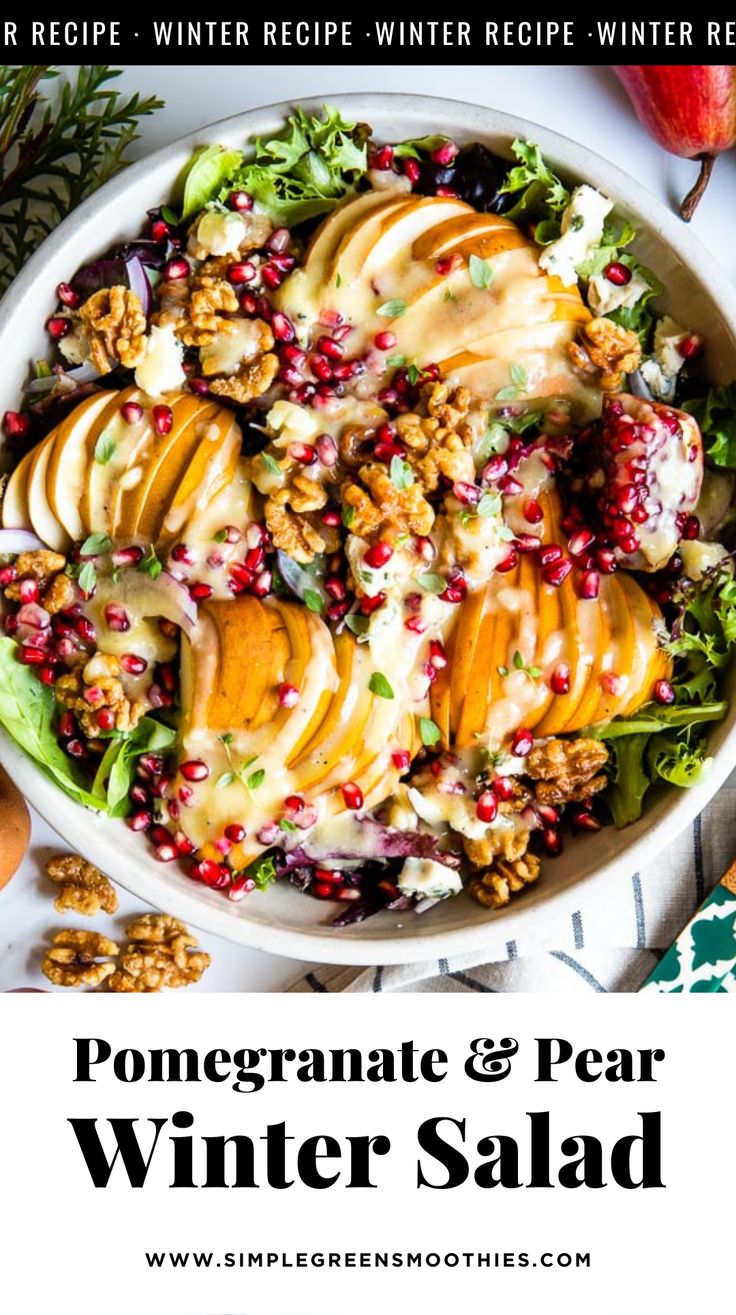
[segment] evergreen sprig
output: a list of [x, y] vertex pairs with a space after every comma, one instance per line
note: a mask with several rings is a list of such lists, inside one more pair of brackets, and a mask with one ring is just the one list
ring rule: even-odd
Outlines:
[[4, 290], [45, 237], [84, 199], [125, 166], [127, 149], [137, 140], [139, 121], [163, 105], [157, 97], [123, 96], [109, 85], [122, 70], [100, 65], [79, 67], [73, 82], [52, 66], [0, 66], [0, 293]]

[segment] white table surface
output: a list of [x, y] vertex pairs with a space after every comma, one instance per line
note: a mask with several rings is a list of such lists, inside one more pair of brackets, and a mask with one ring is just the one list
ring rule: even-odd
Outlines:
[[[639, 127], [622, 90], [608, 69], [583, 66], [523, 67], [519, 66], [386, 68], [315, 66], [307, 67], [170, 67], [128, 66], [119, 82], [125, 88], [163, 97], [167, 106], [153, 118], [145, 121], [134, 153], [137, 157], [213, 120], [280, 99], [331, 95], [347, 91], [412, 91], [462, 99], [518, 114], [579, 140], [624, 169], [665, 200], [682, 196], [694, 181], [695, 165], [662, 153]], [[52, 888], [42, 874], [44, 858], [63, 847], [46, 824], [34, 816], [32, 846], [13, 882], [0, 896], [0, 989], [44, 984], [38, 972], [40, 949], [50, 929], [61, 923], [52, 906]], [[311, 966], [234, 946], [210, 936], [203, 938], [214, 963], [198, 989], [233, 991], [282, 990]], [[722, 158], [692, 226], [721, 261], [728, 276], [736, 278], [736, 244], [733, 240], [733, 198], [736, 194], [736, 153]], [[119, 933], [128, 915], [141, 910], [141, 903], [120, 890], [120, 913], [114, 920], [95, 919], [94, 927]]]

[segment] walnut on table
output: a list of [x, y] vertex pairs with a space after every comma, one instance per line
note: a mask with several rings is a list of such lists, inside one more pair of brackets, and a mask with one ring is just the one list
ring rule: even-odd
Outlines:
[[141, 302], [136, 293], [120, 284], [94, 292], [80, 308], [79, 316], [88, 344], [88, 358], [101, 375], [108, 373], [118, 364], [128, 368], [134, 368], [140, 364], [144, 356], [147, 321]]
[[51, 858], [46, 864], [46, 873], [50, 880], [60, 887], [58, 895], [54, 902], [55, 909], [61, 913], [69, 910], [85, 916], [93, 917], [101, 912], [112, 914], [116, 912], [118, 905], [117, 895], [109, 879], [96, 867], [77, 854], [63, 854]]
[[608, 750], [602, 741], [584, 737], [569, 740], [554, 738], [534, 746], [526, 760], [525, 771], [535, 782], [535, 798], [542, 804], [558, 804], [580, 801], [603, 790], [608, 782], [605, 774], [598, 774], [609, 758]]
[[581, 327], [577, 341], [568, 343], [567, 349], [570, 359], [577, 370], [586, 375], [595, 376], [603, 391], [616, 391], [621, 388], [624, 375], [636, 371], [641, 361], [642, 351], [638, 336], [634, 331], [625, 329], [607, 317], [596, 317]]
[[135, 920], [127, 929], [129, 941], [108, 981], [109, 990], [119, 993], [145, 993], [158, 992], [163, 988], [176, 989], [197, 982], [212, 962], [209, 954], [199, 949], [197, 941], [182, 923], [167, 914], [145, 914]]
[[118, 944], [99, 933], [87, 930], [68, 929], [58, 932], [53, 938], [52, 945], [47, 951], [41, 967], [43, 973], [52, 984], [63, 987], [91, 986], [98, 987], [115, 972], [114, 957], [119, 954]]
[[472, 878], [470, 882], [470, 892], [479, 903], [490, 909], [498, 909], [509, 903], [512, 895], [519, 892], [539, 878], [541, 870], [540, 858], [528, 852], [513, 861], [498, 856], [488, 870]]

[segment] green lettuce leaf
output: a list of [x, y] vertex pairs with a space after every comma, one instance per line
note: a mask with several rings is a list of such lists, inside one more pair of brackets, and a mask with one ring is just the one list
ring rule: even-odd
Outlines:
[[517, 138], [511, 148], [519, 164], [511, 168], [499, 192], [514, 197], [514, 204], [504, 212], [506, 217], [518, 223], [535, 219], [544, 226], [542, 234], [545, 244], [553, 241], [560, 234], [559, 217], [570, 200], [570, 193], [562, 182], [547, 165], [537, 145]]
[[711, 388], [706, 396], [683, 403], [683, 410], [689, 412], [698, 423], [705, 442], [707, 454], [716, 465], [724, 467], [736, 467], [736, 382], [726, 385]]
[[136, 761], [143, 753], [161, 753], [171, 748], [176, 738], [175, 731], [150, 717], [144, 717], [130, 734], [111, 738], [109, 745], [99, 765], [92, 787], [92, 794], [98, 802], [97, 807], [103, 807], [112, 817], [123, 817], [130, 811], [129, 790], [134, 778]]
[[641, 816], [644, 798], [651, 784], [651, 777], [645, 768], [644, 759], [649, 739], [648, 734], [635, 734], [613, 742], [611, 748], [611, 759], [609, 765], [612, 772], [612, 783], [604, 796], [615, 825], [619, 829], [631, 824]]
[[219, 193], [222, 200], [234, 189], [244, 190], [251, 195], [258, 207], [266, 212], [276, 224], [291, 227], [332, 210], [338, 202], [350, 194], [367, 167], [367, 127], [346, 121], [337, 108], [325, 104], [322, 117], [308, 114], [300, 106], [290, 115], [282, 132], [269, 140], [259, 139], [255, 142], [253, 160], [239, 165], [227, 178]]
[[12, 639], [3, 636], [0, 640], [0, 722], [16, 742], [67, 795], [90, 807], [105, 811], [105, 802], [90, 791], [77, 764], [64, 753], [57, 742], [55, 726], [56, 701], [52, 690], [41, 684], [30, 668], [18, 662], [18, 647]]
[[429, 153], [438, 149], [451, 139], [442, 135], [429, 135], [420, 138], [404, 141], [393, 146], [393, 153], [396, 158], [403, 158], [408, 157], [420, 159], [422, 152]]
[[185, 220], [200, 210], [221, 191], [227, 178], [238, 169], [243, 160], [243, 152], [233, 149], [227, 149], [217, 145], [201, 147], [195, 154], [186, 171], [181, 184], [183, 189], [182, 202], [182, 219]]

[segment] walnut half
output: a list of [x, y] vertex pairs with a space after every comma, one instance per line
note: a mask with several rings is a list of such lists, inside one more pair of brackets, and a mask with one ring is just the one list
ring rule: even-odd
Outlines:
[[111, 991], [119, 993], [139, 992], [144, 993], [158, 992], [163, 988], [176, 989], [198, 981], [211, 963], [210, 955], [199, 949], [197, 941], [177, 919], [165, 914], [146, 914], [136, 919], [127, 929], [129, 942], [121, 956], [116, 971], [109, 977], [108, 986]]
[[122, 285], [116, 285], [96, 291], [81, 307], [79, 313], [89, 344], [89, 357], [92, 363], [101, 374], [108, 373], [118, 363], [127, 368], [134, 368], [141, 363], [145, 351], [146, 317], [137, 294]]
[[487, 908], [496, 909], [508, 904], [512, 895], [519, 892], [539, 878], [541, 867], [540, 859], [535, 855], [528, 852], [514, 861], [498, 857], [487, 871], [472, 879], [470, 883], [470, 891], [474, 898]]
[[529, 776], [536, 781], [535, 796], [540, 803], [555, 804], [580, 801], [604, 789], [607, 783], [606, 775], [598, 774], [608, 759], [608, 750], [602, 741], [584, 737], [569, 740], [554, 738], [533, 747], [527, 759], [526, 770]]
[[93, 917], [101, 912], [112, 914], [116, 912], [118, 905], [117, 895], [110, 881], [100, 870], [77, 854], [63, 854], [51, 858], [45, 866], [48, 878], [60, 887], [58, 895], [54, 902], [55, 909], [61, 913], [70, 910], [85, 916]]
[[52, 984], [63, 987], [99, 986], [115, 972], [115, 965], [112, 959], [120, 953], [117, 944], [101, 934], [86, 930], [69, 929], [57, 932], [41, 966], [42, 972]]
[[569, 342], [567, 349], [569, 357], [577, 370], [586, 375], [596, 376], [601, 388], [605, 391], [616, 391], [621, 388], [624, 374], [632, 373], [638, 369], [641, 359], [641, 346], [638, 336], [634, 331], [625, 329], [607, 317], [596, 317], [580, 328], [577, 342]]

